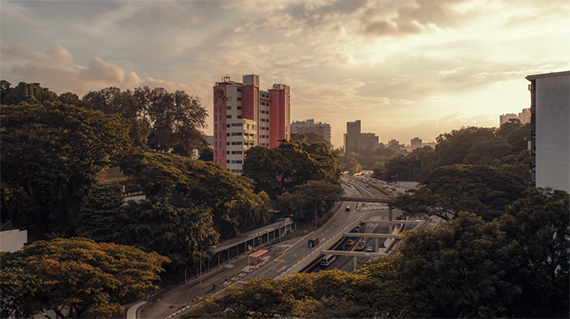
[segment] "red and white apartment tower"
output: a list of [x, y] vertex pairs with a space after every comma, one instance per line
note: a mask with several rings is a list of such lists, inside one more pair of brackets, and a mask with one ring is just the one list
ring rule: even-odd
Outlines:
[[217, 82], [213, 88], [214, 98], [214, 161], [220, 164], [225, 169], [237, 174], [241, 174], [246, 152], [249, 148], [256, 146], [263, 146], [271, 148], [277, 147], [282, 139], [290, 140], [290, 87], [283, 84], [274, 84], [272, 89], [268, 91], [261, 91], [259, 85], [259, 75], [243, 75], [243, 83], [234, 82], [227, 76], [223, 78], [222, 82]]

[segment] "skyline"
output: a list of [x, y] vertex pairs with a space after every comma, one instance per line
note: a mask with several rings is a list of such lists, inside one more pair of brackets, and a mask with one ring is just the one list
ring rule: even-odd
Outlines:
[[362, 120], [362, 132], [374, 132], [384, 144], [394, 138], [407, 145], [414, 136], [431, 143], [440, 134], [466, 126], [498, 127], [500, 114], [517, 113], [530, 106], [527, 75], [570, 70], [569, 51], [570, 21], [566, 18], [570, 12], [569, 1], [493, 1], [473, 0], [451, 1], [274, 1], [0, 1], [1, 78], [15, 85], [19, 82], [37, 82], [59, 94], [70, 91], [82, 96], [89, 91], [112, 86], [129, 89], [139, 86], [161, 86], [169, 90], [180, 89], [200, 97], [209, 114], [207, 135], [213, 135], [213, 85], [227, 75], [240, 83], [242, 74], [260, 75], [260, 89], [265, 90], [277, 82], [291, 86], [291, 122], [310, 119], [331, 124], [333, 145], [340, 148], [347, 122]]

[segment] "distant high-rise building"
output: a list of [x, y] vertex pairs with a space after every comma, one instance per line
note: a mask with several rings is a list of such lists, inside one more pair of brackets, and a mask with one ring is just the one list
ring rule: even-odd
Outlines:
[[249, 148], [259, 145], [272, 148], [279, 145], [279, 140], [290, 138], [290, 87], [283, 84], [274, 84], [272, 89], [268, 91], [259, 91], [259, 75], [243, 75], [243, 83], [231, 81], [230, 77], [224, 77], [222, 82], [216, 82], [213, 88], [214, 96], [214, 138], [213, 142], [214, 154], [214, 161], [220, 164], [225, 169], [237, 174], [241, 174], [246, 152]]
[[521, 112], [517, 114], [511, 113], [500, 115], [500, 126], [512, 120], [519, 120], [521, 124], [526, 124], [531, 122], [531, 113], [530, 108], [523, 108]]
[[377, 149], [379, 144], [379, 137], [377, 136], [373, 133], [362, 133], [360, 134], [359, 145], [359, 150], [364, 151], [373, 151]]
[[531, 99], [531, 177], [537, 187], [549, 187], [570, 192], [570, 71], [534, 75], [530, 75], [525, 78], [530, 81], [529, 88]]
[[522, 124], [524, 124], [531, 123], [531, 113], [530, 108], [525, 108], [518, 114], [518, 118]]
[[504, 125], [503, 124], [508, 122], [512, 119], [517, 119], [518, 121], [518, 117], [517, 114], [511, 113], [506, 114], [500, 115], [500, 125]]
[[331, 128], [329, 124], [325, 123], [320, 123], [322, 122], [315, 123], [314, 119], [308, 119], [305, 121], [296, 121], [291, 124], [291, 134], [315, 134], [319, 135], [331, 146]]
[[391, 146], [398, 146], [399, 148], [400, 144], [399, 141], [395, 139], [391, 139], [388, 143], [388, 147]]
[[353, 153], [355, 154], [358, 153], [359, 143], [361, 132], [361, 122], [362, 121], [358, 120], [353, 122], [347, 122], [347, 131], [345, 139], [345, 155], [349, 155]]
[[411, 149], [412, 151], [418, 148], [422, 148], [422, 139], [416, 137], [412, 139], [411, 140]]

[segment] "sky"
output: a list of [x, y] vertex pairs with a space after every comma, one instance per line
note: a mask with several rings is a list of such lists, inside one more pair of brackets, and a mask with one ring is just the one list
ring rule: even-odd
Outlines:
[[[127, 90], [142, 86], [163, 87], [170, 91], [181, 89], [200, 98], [209, 115], [213, 114], [213, 85], [225, 75], [240, 83], [244, 74], [259, 74], [261, 89], [270, 89], [275, 82], [291, 86], [291, 121], [311, 119], [331, 124], [333, 146], [341, 147], [347, 121], [361, 120], [363, 132], [374, 132], [384, 144], [394, 138], [407, 145], [414, 136], [431, 143], [440, 134], [466, 126], [498, 127], [500, 114], [517, 113], [530, 106], [527, 75], [570, 70], [570, 1], [566, 0], [409, 0], [268, 0], [198, 1], [100, 0], [70, 1], [0, 0], [0, 77], [16, 86], [20, 81], [36, 82], [58, 93], [73, 92], [82, 97], [86, 92], [112, 86]], [[213, 123], [210, 116], [205, 134], [212, 134]]]

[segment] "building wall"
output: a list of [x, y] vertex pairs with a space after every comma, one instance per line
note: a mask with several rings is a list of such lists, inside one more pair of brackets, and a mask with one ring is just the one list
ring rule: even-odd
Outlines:
[[525, 77], [532, 83], [528, 86], [531, 93], [531, 174], [537, 187], [549, 187], [570, 192], [570, 101], [570, 71], [535, 75]]
[[270, 145], [270, 95], [269, 91], [260, 91], [260, 111], [258, 129], [258, 136], [259, 140], [258, 145], [260, 146], [269, 147]]
[[359, 142], [361, 131], [361, 122], [362, 121], [358, 120], [353, 122], [347, 122], [347, 132], [345, 142], [345, 155], [349, 155], [352, 153], [358, 153]]
[[291, 124], [291, 133], [294, 134], [311, 134], [311, 133], [320, 135], [330, 146], [331, 144], [331, 126], [327, 123], [320, 123], [322, 122], [315, 123], [313, 119], [309, 119], [305, 121], [296, 121]]
[[23, 248], [25, 243], [27, 243], [27, 230], [10, 230], [6, 231], [0, 231], [0, 252], [15, 252]]
[[422, 139], [416, 137], [412, 139], [411, 138], [411, 143], [410, 143], [412, 151], [418, 148], [422, 148]]
[[270, 92], [259, 90], [259, 76], [252, 74], [243, 76], [243, 83], [232, 82], [229, 77], [224, 77], [223, 82], [217, 82], [213, 88], [214, 98], [214, 134], [213, 139], [214, 161], [233, 173], [241, 174], [246, 152], [249, 148], [259, 145], [269, 147], [275, 147], [279, 145], [278, 139], [290, 139], [290, 90], [287, 85], [275, 84]]
[[377, 149], [379, 145], [379, 137], [375, 136], [375, 134], [373, 133], [361, 133], [360, 136], [359, 143], [358, 141], [359, 150], [366, 151], [373, 151]]
[[282, 84], [274, 84], [272, 89], [269, 90], [270, 94], [270, 143], [269, 147], [272, 148], [279, 146], [280, 142], [278, 141], [283, 139], [288, 140], [290, 139], [290, 90], [289, 86]]

